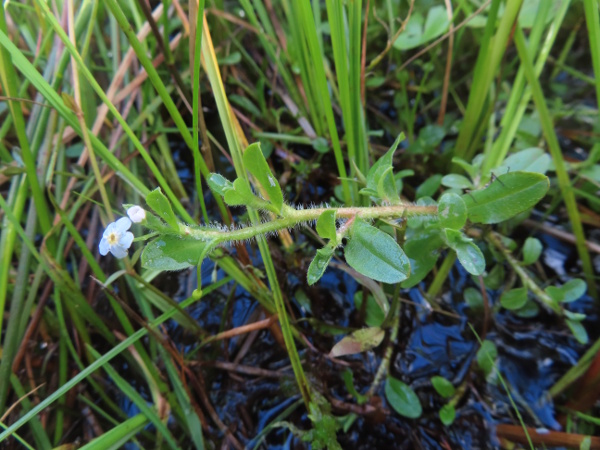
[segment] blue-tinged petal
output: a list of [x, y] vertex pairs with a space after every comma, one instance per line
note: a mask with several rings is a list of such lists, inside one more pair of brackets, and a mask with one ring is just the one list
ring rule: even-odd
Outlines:
[[124, 258], [128, 255], [128, 251], [124, 248], [119, 245], [115, 245], [110, 248], [111, 253], [116, 257], [120, 259]]
[[132, 223], [130, 219], [126, 217], [123, 217], [115, 222], [115, 227], [117, 231], [121, 234], [126, 232], [131, 226]]
[[103, 234], [103, 238], [108, 238], [108, 236], [116, 231], [116, 224], [115, 222], [111, 222], [106, 228]]
[[103, 256], [107, 255], [110, 249], [110, 247], [106, 238], [102, 238], [99, 245], [99, 251], [102, 256]]
[[133, 241], [134, 237], [134, 235], [130, 232], [126, 232], [121, 238], [119, 241], [118, 245], [124, 248], [128, 249], [131, 245]]

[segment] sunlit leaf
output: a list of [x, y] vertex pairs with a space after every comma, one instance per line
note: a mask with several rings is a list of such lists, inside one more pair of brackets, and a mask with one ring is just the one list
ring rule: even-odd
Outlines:
[[397, 283], [406, 279], [410, 273], [410, 263], [407, 257], [396, 241], [391, 236], [357, 218], [350, 231], [350, 240], [345, 249], [346, 260], [349, 265], [360, 273], [375, 280], [387, 283]]
[[485, 189], [474, 191], [462, 196], [467, 206], [469, 221], [476, 223], [484, 223], [489, 224], [501, 222], [531, 208], [543, 198], [547, 191], [549, 186], [548, 178], [541, 174], [526, 172], [511, 172], [500, 176]]
[[207, 182], [210, 188], [223, 197], [227, 191], [234, 189], [232, 182], [228, 180], [220, 174], [212, 173], [208, 178]]

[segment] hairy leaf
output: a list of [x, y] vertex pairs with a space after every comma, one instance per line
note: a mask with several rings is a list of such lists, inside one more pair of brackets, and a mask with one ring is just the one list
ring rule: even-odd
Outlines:
[[336, 211], [332, 209], [324, 211], [318, 218], [316, 226], [316, 230], [320, 237], [324, 239], [336, 240]]
[[310, 265], [307, 272], [307, 281], [309, 285], [312, 285], [318, 281], [323, 275], [331, 259], [334, 252], [333, 247], [327, 246], [318, 250]]
[[225, 196], [226, 192], [230, 190], [234, 189], [233, 183], [221, 175], [212, 172], [207, 180], [208, 185], [211, 189], [222, 196]]

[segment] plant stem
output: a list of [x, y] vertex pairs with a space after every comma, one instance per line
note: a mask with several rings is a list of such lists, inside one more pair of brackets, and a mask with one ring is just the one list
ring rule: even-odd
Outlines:
[[[206, 227], [190, 227], [186, 225], [180, 224], [180, 230], [182, 234], [201, 240], [215, 240], [219, 243], [234, 241], [241, 241], [251, 239], [259, 235], [264, 235], [316, 220], [323, 212], [335, 208], [320, 208], [301, 210], [296, 210], [288, 206], [284, 211], [284, 217], [235, 230], [224, 231]], [[394, 205], [396, 206], [366, 207], [345, 207], [336, 209], [336, 217], [348, 219], [356, 217], [364, 219], [377, 219], [399, 217], [408, 217], [422, 215], [437, 215], [437, 206]]]

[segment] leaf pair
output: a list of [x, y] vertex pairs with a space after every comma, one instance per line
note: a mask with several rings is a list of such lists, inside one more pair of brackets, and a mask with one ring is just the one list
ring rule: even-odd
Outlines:
[[243, 155], [243, 159], [245, 167], [253, 176], [259, 185], [266, 199], [261, 198], [255, 195], [247, 179], [243, 178], [238, 178], [232, 183], [221, 175], [213, 173], [207, 180], [209, 185], [214, 191], [223, 196], [226, 203], [231, 206], [236, 206], [243, 205], [251, 208], [268, 210], [276, 214], [280, 214], [283, 206], [283, 195], [279, 183], [272, 173], [268, 164], [263, 154], [259, 143], [254, 143], [247, 148]]

